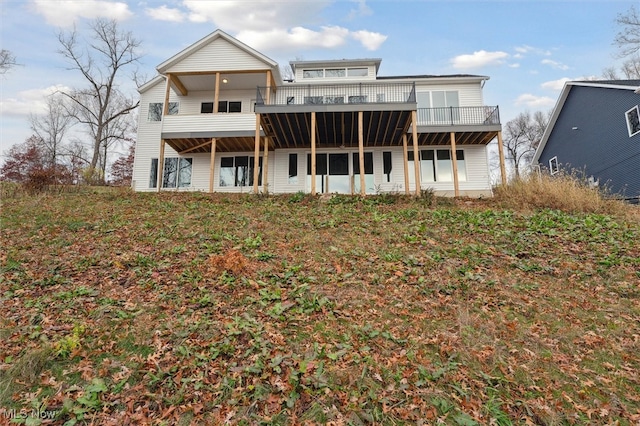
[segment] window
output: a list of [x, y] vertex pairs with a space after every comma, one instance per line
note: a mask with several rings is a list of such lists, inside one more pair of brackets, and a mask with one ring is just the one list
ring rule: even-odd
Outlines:
[[218, 112], [223, 113], [241, 113], [241, 102], [239, 101], [219, 101], [218, 106]]
[[324, 103], [327, 104], [344, 104], [344, 96], [325, 96], [324, 99]]
[[[149, 103], [148, 121], [161, 121], [163, 113], [163, 103]], [[179, 102], [169, 102], [168, 109], [168, 115], [177, 115], [179, 111]]]
[[204, 102], [202, 103], [201, 104], [201, 113], [213, 113], [213, 102]]
[[[420, 150], [420, 178], [422, 183], [437, 182], [449, 182], [453, 181], [453, 166], [450, 149], [443, 149], [433, 150], [429, 149], [427, 150]], [[464, 157], [464, 150], [456, 150], [456, 158], [458, 181], [466, 181], [467, 177], [466, 172], [466, 165]], [[415, 182], [413, 170], [414, 152], [409, 150], [408, 152], [409, 172], [410, 184]]]
[[156, 158], [152, 158], [151, 161], [151, 165], [149, 179], [149, 188], [157, 188], [158, 170], [158, 159]]
[[166, 158], [164, 161], [164, 166], [162, 188], [178, 188], [189, 187], [191, 184], [192, 166], [193, 158]]
[[358, 96], [349, 96], [348, 98], [348, 102], [352, 104], [361, 103], [366, 103], [367, 101], [367, 96], [365, 95], [362, 95]]
[[386, 182], [391, 182], [392, 160], [392, 152], [388, 151], [384, 151], [383, 154], [383, 172], [386, 177]]
[[368, 74], [368, 69], [366, 68], [348, 68], [347, 73], [348, 77], [360, 77], [367, 76]]
[[458, 181], [465, 181], [467, 180], [466, 169], [466, 165], [464, 155], [464, 150], [456, 150], [456, 157]]
[[626, 112], [626, 120], [628, 129], [629, 137], [633, 136], [640, 132], [640, 113], [637, 105], [632, 108]]
[[435, 166], [434, 157], [434, 150], [420, 150], [420, 156], [421, 160], [420, 162], [421, 182], [435, 182], [436, 170]]
[[311, 69], [309, 70], [303, 70], [303, 78], [323, 78], [324, 76], [324, 70], [322, 69]]
[[323, 96], [307, 96], [305, 97], [304, 98], [304, 103], [307, 104], [312, 104], [314, 105], [319, 104], [323, 104], [323, 100], [324, 100]]
[[339, 69], [326, 69], [325, 72], [325, 77], [330, 78], [336, 78], [345, 77], [346, 75], [346, 70], [343, 68]]
[[450, 150], [446, 150], [439, 149], [437, 152], [437, 181], [452, 181], [452, 168], [451, 155]]
[[[375, 186], [373, 172], [373, 152], [364, 152], [364, 159], [365, 191], [367, 193], [375, 193]], [[352, 153], [352, 163], [354, 179], [354, 193], [360, 193], [361, 186], [360, 185], [360, 172], [359, 153]]]
[[289, 174], [288, 183], [291, 184], [297, 184], [298, 182], [298, 163], [297, 154], [295, 153], [290, 153], [289, 156]]
[[[220, 177], [219, 186], [223, 187], [228, 186], [242, 187], [243, 186], [253, 186], [254, 161], [254, 157], [242, 156], [238, 156], [234, 157], [221, 157]], [[262, 157], [260, 157], [259, 164], [259, 172], [258, 185], [262, 185]]]
[[549, 166], [550, 174], [553, 175], [554, 175], [559, 172], [559, 166], [557, 158], [557, 156], [555, 156], [549, 160]]
[[384, 93], [380, 93], [376, 95], [376, 102], [379, 103], [384, 103], [386, 101], [386, 97]]

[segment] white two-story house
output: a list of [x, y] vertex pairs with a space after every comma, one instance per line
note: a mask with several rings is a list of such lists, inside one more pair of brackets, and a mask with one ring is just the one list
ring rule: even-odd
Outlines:
[[157, 76], [139, 89], [141, 95], [139, 125], [132, 185], [136, 191], [190, 190], [214, 192], [330, 193], [369, 194], [380, 192], [418, 193], [429, 188], [439, 195], [491, 196], [491, 183], [487, 144], [498, 137], [502, 170], [504, 166], [498, 106], [483, 105], [483, 86], [489, 77], [473, 75], [448, 75], [378, 76], [381, 59], [292, 61], [293, 80], [283, 80], [276, 62], [223, 32], [217, 30], [159, 65]]

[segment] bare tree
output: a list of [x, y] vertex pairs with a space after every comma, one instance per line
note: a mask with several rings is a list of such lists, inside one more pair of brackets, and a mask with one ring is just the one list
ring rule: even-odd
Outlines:
[[613, 80], [619, 80], [623, 79], [634, 80], [640, 79], [640, 55], [635, 54], [628, 59], [621, 65], [619, 70], [612, 66], [604, 69], [602, 76], [604, 79]]
[[11, 51], [4, 49], [0, 50], [0, 75], [4, 74], [16, 65], [17, 65], [15, 56], [13, 55]]
[[620, 56], [623, 57], [635, 54], [640, 51], [640, 15], [635, 6], [632, 6], [626, 13], [617, 15], [616, 22], [621, 28], [614, 40], [614, 44], [617, 45], [620, 50]]
[[522, 172], [522, 168], [530, 163], [541, 140], [550, 118], [550, 112], [545, 114], [539, 110], [532, 115], [528, 110], [521, 113], [515, 118], [506, 123], [504, 132], [503, 145], [505, 149], [505, 157], [513, 165], [515, 177], [519, 178]]
[[[139, 101], [120, 92], [118, 79], [124, 71], [136, 64], [140, 57], [138, 50], [140, 43], [130, 32], [124, 32], [119, 29], [115, 20], [96, 19], [91, 26], [93, 41], [80, 42], [76, 29], [69, 33], [60, 32], [58, 36], [61, 47], [59, 51], [71, 64], [70, 69], [79, 71], [87, 84], [86, 88], [62, 93], [71, 100], [73, 107], [67, 111], [79, 122], [87, 127], [93, 141], [93, 152], [89, 166], [91, 171], [96, 171], [99, 162], [102, 148], [108, 148], [109, 142], [119, 138], [117, 122], [138, 107]], [[106, 159], [102, 164], [104, 172], [106, 165]]]
[[62, 154], [62, 144], [66, 133], [72, 125], [73, 117], [67, 113], [68, 109], [64, 104], [66, 98], [59, 93], [54, 93], [46, 98], [46, 112], [41, 115], [37, 115], [31, 114], [29, 119], [31, 124], [31, 128], [35, 134], [42, 142], [44, 154], [44, 161], [50, 166], [54, 166], [59, 163], [59, 158]]

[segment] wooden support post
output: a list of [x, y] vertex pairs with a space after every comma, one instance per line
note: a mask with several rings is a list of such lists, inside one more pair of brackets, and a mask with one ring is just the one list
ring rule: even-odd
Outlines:
[[363, 123], [363, 111], [358, 111], [358, 138], [359, 156], [360, 178], [360, 196], [366, 196], [365, 177], [365, 173], [364, 150], [364, 146]]
[[167, 74], [165, 96], [163, 108], [163, 115], [168, 115], [169, 111], [170, 87], [171, 89], [171, 74]]
[[259, 176], [259, 167], [260, 145], [260, 115], [258, 112], [256, 115], [255, 142], [254, 155], [253, 187], [254, 194], [258, 194], [259, 190], [258, 180]]
[[211, 147], [210, 166], [209, 189], [209, 193], [213, 193], [214, 191], [214, 169], [215, 163], [216, 147], [217, 139], [212, 137], [211, 142]]
[[505, 164], [505, 160], [503, 144], [502, 136], [501, 131], [498, 131], [497, 135], [500, 166], [501, 174], [501, 181], [503, 186], [507, 186], [507, 180]]
[[420, 167], [420, 155], [418, 147], [417, 124], [417, 111], [413, 110], [412, 113], [412, 132], [413, 144], [414, 158], [415, 186], [415, 195], [419, 196], [421, 193]]
[[268, 166], [269, 144], [269, 137], [265, 136], [264, 138], [264, 142], [263, 165], [263, 173], [262, 177], [263, 189], [263, 194], [268, 194]]
[[450, 132], [451, 147], [452, 163], [452, 168], [454, 188], [454, 196], [459, 198], [459, 188], [458, 173], [457, 160], [456, 145], [455, 132]]
[[403, 139], [403, 147], [404, 169], [404, 173], [405, 191], [405, 195], [409, 195], [410, 192], [409, 183], [408, 158], [407, 135], [403, 133], [402, 141]]
[[213, 113], [216, 114], [220, 111], [218, 109], [219, 101], [220, 81], [220, 73], [216, 71], [215, 84], [214, 102], [213, 109]]
[[158, 177], [157, 186], [157, 191], [160, 192], [162, 187], [163, 178], [164, 162], [165, 144], [165, 140], [161, 138], [160, 153], [158, 161], [158, 174], [157, 179]]
[[316, 195], [316, 114], [313, 110], [311, 113], [311, 127], [310, 131], [311, 137], [311, 195]]
[[271, 70], [267, 70], [266, 77], [266, 89], [265, 104], [268, 105], [270, 104], [270, 100], [271, 86], [272, 75]]

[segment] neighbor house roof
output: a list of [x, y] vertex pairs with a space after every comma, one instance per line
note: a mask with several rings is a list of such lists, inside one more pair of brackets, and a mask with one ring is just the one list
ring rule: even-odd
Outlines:
[[572, 88], [576, 86], [623, 90], [638, 90], [640, 87], [640, 80], [586, 80], [584, 81], [570, 81], [566, 82], [558, 99], [554, 108], [547, 127], [539, 144], [532, 161], [533, 165], [537, 163], [546, 145], [554, 127]]

